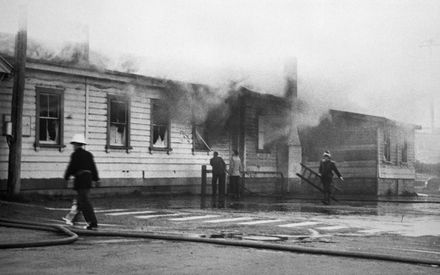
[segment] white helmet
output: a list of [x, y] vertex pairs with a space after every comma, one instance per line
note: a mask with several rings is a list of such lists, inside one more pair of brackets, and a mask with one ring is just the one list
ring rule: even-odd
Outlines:
[[70, 143], [72, 144], [75, 143], [82, 144], [86, 145], [87, 144], [86, 142], [83, 134], [75, 134], [72, 139]]

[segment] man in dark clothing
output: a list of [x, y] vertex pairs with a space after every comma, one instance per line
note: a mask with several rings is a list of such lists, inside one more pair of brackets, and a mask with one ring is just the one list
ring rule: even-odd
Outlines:
[[216, 197], [217, 191], [217, 180], [219, 183], [219, 195], [220, 197], [224, 197], [225, 193], [225, 183], [226, 169], [226, 165], [224, 161], [221, 157], [218, 156], [218, 152], [214, 152], [214, 155], [212, 159], [211, 157], [210, 164], [212, 167], [212, 195]]
[[333, 176], [333, 172], [335, 172], [339, 179], [343, 180], [343, 178], [337, 168], [335, 162], [331, 160], [331, 155], [329, 151], [325, 151], [323, 155], [323, 159], [321, 160], [319, 169], [319, 173], [321, 177], [321, 181], [323, 185], [324, 193], [324, 198], [323, 202], [326, 204], [330, 204], [331, 200], [331, 196], [332, 186], [331, 187]]
[[69, 180], [70, 176], [74, 176], [74, 189], [77, 193], [78, 212], [82, 212], [87, 224], [86, 229], [96, 229], [98, 225], [94, 210], [88, 196], [92, 185], [92, 180], [98, 182], [99, 178], [95, 163], [91, 153], [83, 149], [83, 147], [86, 143], [84, 137], [80, 134], [76, 134], [70, 143], [73, 145], [74, 151], [71, 155], [70, 162], [66, 170], [64, 177], [66, 181]]

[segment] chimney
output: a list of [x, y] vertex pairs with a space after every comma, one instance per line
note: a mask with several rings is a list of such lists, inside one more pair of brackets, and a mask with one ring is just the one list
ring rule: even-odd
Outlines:
[[296, 58], [292, 58], [286, 63], [285, 68], [285, 76], [286, 80], [285, 87], [285, 97], [291, 101], [295, 98], [297, 98], [297, 60]]
[[297, 109], [297, 61], [295, 57], [287, 62], [285, 68], [286, 77], [285, 97], [288, 101], [290, 106], [290, 125], [288, 141], [288, 179], [286, 191], [289, 192], [301, 192], [301, 182], [295, 174], [301, 170], [300, 164], [302, 160], [302, 150], [298, 132]]

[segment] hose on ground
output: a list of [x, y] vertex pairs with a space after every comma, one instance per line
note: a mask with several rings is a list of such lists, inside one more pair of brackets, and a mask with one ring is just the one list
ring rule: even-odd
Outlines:
[[39, 247], [44, 246], [49, 246], [69, 244], [74, 242], [78, 239], [78, 235], [65, 227], [60, 225], [52, 225], [40, 223], [19, 221], [15, 220], [8, 220], [0, 219], [0, 224], [1, 226], [17, 228], [32, 229], [36, 230], [45, 231], [59, 232], [69, 236], [68, 237], [59, 239], [44, 240], [40, 241], [25, 242], [11, 243], [0, 243], [0, 249], [13, 248]]
[[[62, 231], [72, 236], [80, 235], [85, 236], [114, 237], [124, 237], [135, 238], [154, 239], [170, 241], [179, 241], [203, 243], [260, 249], [264, 249], [297, 253], [312, 254], [345, 257], [396, 262], [415, 264], [422, 264], [440, 266], [440, 260], [414, 258], [408, 257], [374, 253], [337, 250], [306, 247], [257, 242], [253, 241], [231, 240], [211, 238], [183, 236], [142, 232], [99, 231], [86, 230], [56, 225], [49, 225], [41, 223], [31, 222], [23, 222], [0, 219], [0, 225], [19, 227], [24, 226], [39, 228], [40, 227], [52, 231], [55, 229], [63, 229]], [[0, 244], [0, 248], [12, 248], [12, 244], [8, 244], [9, 247]], [[24, 243], [19, 243], [16, 247], [26, 247]], [[51, 241], [41, 242], [45, 244]], [[37, 244], [35, 242], [28, 244]], [[62, 244], [58, 242], [54, 244]]]

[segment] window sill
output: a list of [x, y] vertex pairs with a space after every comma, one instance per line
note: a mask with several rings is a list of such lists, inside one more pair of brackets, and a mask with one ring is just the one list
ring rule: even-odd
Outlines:
[[152, 154], [153, 151], [163, 152], [167, 152], [168, 155], [172, 150], [173, 149], [169, 147], [167, 148], [162, 148], [154, 147], [150, 146], [149, 149], [150, 154]]
[[110, 145], [106, 145], [105, 149], [107, 153], [108, 153], [110, 149], [117, 150], [126, 150], [127, 153], [129, 153], [129, 149], [130, 150], [134, 148], [131, 146], [124, 146]]
[[194, 156], [195, 153], [205, 153], [209, 155], [209, 153], [212, 151], [208, 149], [196, 149], [192, 148], [192, 152]]
[[64, 151], [64, 148], [67, 146], [63, 144], [49, 144], [39, 143], [35, 143], [34, 145], [35, 151], [39, 152], [40, 148], [54, 148], [59, 149], [60, 152]]

